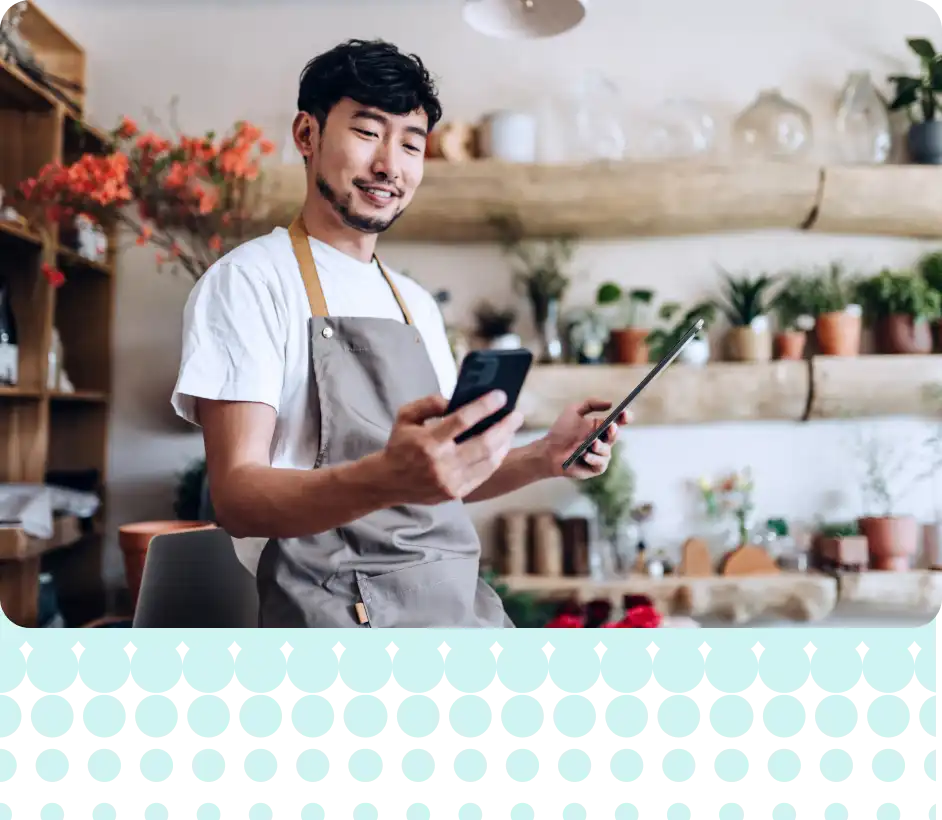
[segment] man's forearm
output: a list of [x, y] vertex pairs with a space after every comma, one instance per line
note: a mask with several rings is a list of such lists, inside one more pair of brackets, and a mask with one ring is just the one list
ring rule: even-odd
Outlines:
[[511, 450], [498, 470], [487, 481], [463, 499], [467, 504], [493, 499], [515, 491], [536, 482], [552, 477], [553, 472], [543, 449], [542, 442], [538, 441]]
[[356, 462], [310, 470], [294, 470], [252, 465], [238, 468], [227, 476], [219, 498], [213, 497], [213, 505], [221, 526], [233, 537], [295, 538], [321, 533], [347, 524], [377, 510], [393, 506], [400, 502], [391, 488], [393, 484], [384, 480], [383, 464], [377, 456], [369, 456]]

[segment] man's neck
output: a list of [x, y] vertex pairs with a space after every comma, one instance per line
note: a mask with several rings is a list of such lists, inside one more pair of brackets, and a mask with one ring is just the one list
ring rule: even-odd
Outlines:
[[377, 238], [375, 234], [368, 234], [357, 231], [344, 223], [323, 199], [315, 200], [308, 199], [301, 211], [305, 227], [310, 236], [361, 262], [370, 262], [374, 255]]

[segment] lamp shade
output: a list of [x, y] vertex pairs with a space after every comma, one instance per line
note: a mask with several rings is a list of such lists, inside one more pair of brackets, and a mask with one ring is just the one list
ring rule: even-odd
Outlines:
[[587, 0], [464, 0], [463, 15], [465, 22], [472, 28], [485, 35], [502, 39], [526, 39], [551, 37], [567, 31], [578, 25], [585, 18]]

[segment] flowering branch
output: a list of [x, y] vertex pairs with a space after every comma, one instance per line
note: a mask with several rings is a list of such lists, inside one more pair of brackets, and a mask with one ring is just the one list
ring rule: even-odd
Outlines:
[[[263, 139], [261, 130], [247, 122], [237, 122], [232, 132], [219, 138], [212, 131], [199, 138], [179, 134], [173, 141], [159, 137], [153, 132], [141, 133], [135, 121], [125, 117], [110, 135], [116, 150], [106, 155], [85, 154], [70, 165], [55, 163], [44, 166], [37, 176], [21, 182], [18, 193], [25, 202], [40, 206], [49, 225], [69, 225], [74, 216], [85, 215], [102, 226], [123, 226], [136, 237], [136, 244], [156, 247], [158, 266], [178, 265], [196, 281], [217, 258], [244, 240], [250, 214], [250, 184], [260, 176], [260, 158], [273, 152], [273, 143]], [[52, 268], [44, 271], [52, 284], [60, 284], [65, 278]]]

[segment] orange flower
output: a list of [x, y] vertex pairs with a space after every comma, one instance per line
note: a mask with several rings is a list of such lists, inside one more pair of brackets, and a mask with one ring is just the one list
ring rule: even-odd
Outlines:
[[41, 268], [43, 276], [45, 277], [47, 281], [53, 288], [57, 288], [64, 284], [65, 280], [64, 274], [48, 263], [43, 263]]
[[259, 149], [262, 155], [269, 155], [273, 153], [275, 148], [274, 144], [269, 140], [262, 140], [259, 144]]
[[139, 233], [135, 243], [139, 246], [146, 245], [148, 241], [152, 238], [153, 232], [152, 228], [147, 224], [140, 226]]
[[221, 251], [222, 247], [222, 238], [217, 234], [211, 237], [208, 242], [208, 245], [211, 250], [217, 253]]
[[121, 119], [122, 120], [116, 131], [116, 135], [122, 139], [129, 139], [135, 136], [140, 132], [136, 122], [132, 119], [126, 116]]

